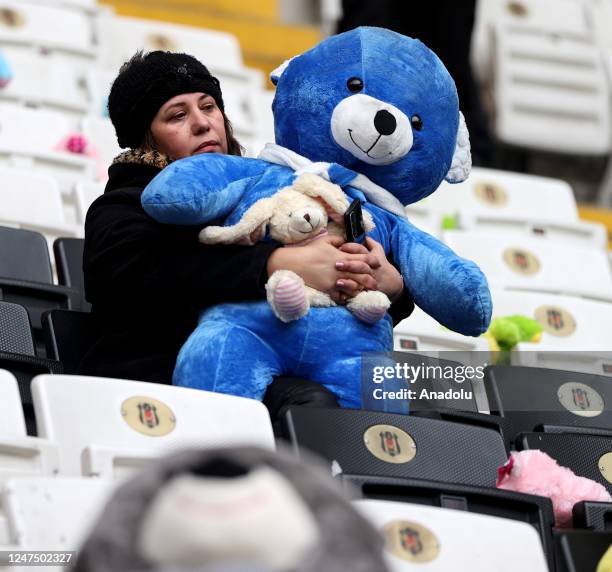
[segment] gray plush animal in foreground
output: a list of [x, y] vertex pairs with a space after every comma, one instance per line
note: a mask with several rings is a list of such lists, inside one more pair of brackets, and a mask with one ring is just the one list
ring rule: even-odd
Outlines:
[[250, 447], [187, 451], [162, 459], [118, 488], [80, 551], [71, 572], [347, 572], [388, 572], [382, 556], [383, 539], [342, 495], [337, 486], [310, 458], [307, 465], [286, 454]]

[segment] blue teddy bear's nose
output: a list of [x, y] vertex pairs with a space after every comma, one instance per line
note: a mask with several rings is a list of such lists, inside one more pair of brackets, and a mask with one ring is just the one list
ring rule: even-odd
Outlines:
[[389, 112], [385, 110], [381, 110], [376, 113], [374, 120], [374, 125], [377, 131], [382, 135], [391, 135], [395, 131], [397, 124], [395, 117]]

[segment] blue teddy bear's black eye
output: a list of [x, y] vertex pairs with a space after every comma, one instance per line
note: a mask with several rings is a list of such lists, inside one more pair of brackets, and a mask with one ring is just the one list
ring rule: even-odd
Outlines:
[[351, 77], [347, 82], [347, 87], [351, 92], [355, 93], [363, 90], [364, 85], [362, 79], [357, 77]]
[[410, 118], [412, 128], [418, 131], [422, 130], [423, 126], [423, 122], [419, 115], [415, 114]]

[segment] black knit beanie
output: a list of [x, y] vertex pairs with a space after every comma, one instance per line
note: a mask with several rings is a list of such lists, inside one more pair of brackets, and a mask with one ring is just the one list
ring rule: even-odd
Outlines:
[[200, 61], [188, 54], [157, 51], [144, 54], [139, 52], [123, 65], [112, 86], [108, 101], [109, 116], [115, 128], [120, 148], [136, 148], [140, 146], [153, 119], [163, 104], [174, 96], [186, 93], [203, 92], [213, 97], [221, 111], [224, 106], [219, 82]]

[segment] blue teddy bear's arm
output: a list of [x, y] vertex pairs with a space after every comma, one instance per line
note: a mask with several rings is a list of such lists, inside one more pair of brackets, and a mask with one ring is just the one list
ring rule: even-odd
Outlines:
[[478, 336], [488, 328], [491, 319], [492, 305], [490, 293], [486, 277], [475, 263], [457, 256], [452, 250], [430, 235], [418, 229], [405, 220], [400, 220], [393, 232], [392, 243], [407, 288], [418, 306], [444, 326], [465, 335]]
[[269, 163], [260, 160], [220, 154], [202, 154], [183, 159], [170, 164], [159, 173], [144, 189], [141, 199], [141, 203], [146, 213], [159, 222], [188, 225], [205, 224], [215, 219], [224, 218], [238, 205], [248, 189], [270, 167]]

